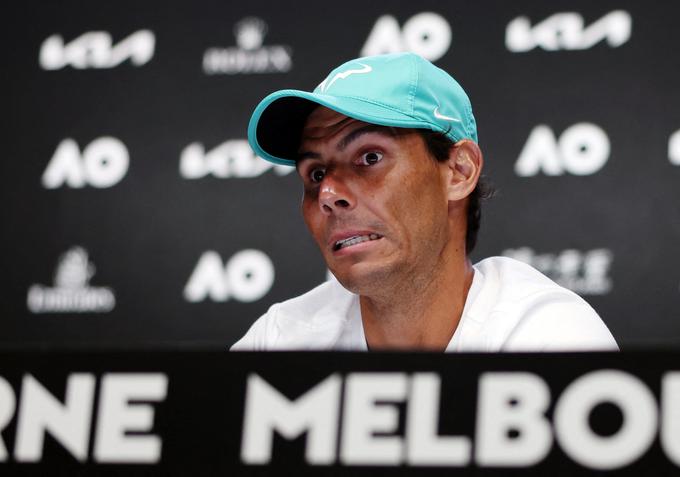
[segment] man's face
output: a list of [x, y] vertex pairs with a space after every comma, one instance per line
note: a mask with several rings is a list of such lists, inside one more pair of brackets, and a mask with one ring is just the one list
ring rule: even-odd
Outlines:
[[446, 163], [438, 163], [429, 155], [422, 137], [414, 131], [385, 128], [355, 120], [323, 107], [318, 107], [308, 118], [302, 133], [298, 171], [304, 183], [302, 210], [305, 222], [319, 247], [329, 268], [344, 286], [355, 293], [368, 294], [383, 286], [389, 288], [393, 285], [419, 279], [433, 270], [450, 238], [446, 189]]

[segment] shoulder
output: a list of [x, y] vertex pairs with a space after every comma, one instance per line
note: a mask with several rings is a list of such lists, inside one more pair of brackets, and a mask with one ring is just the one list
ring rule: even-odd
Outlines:
[[491, 257], [476, 264], [474, 268], [483, 274], [487, 299], [491, 301], [489, 312], [489, 326], [498, 328], [498, 337], [500, 341], [500, 348], [505, 351], [541, 351], [618, 350], [618, 346], [604, 322], [590, 305], [575, 293], [559, 285], [532, 267], [522, 262], [506, 257]]
[[255, 321], [243, 338], [232, 346], [231, 351], [283, 350], [288, 349], [324, 349], [332, 346], [344, 325], [355, 296], [340, 285], [334, 278], [299, 296], [272, 305], [267, 312]]
[[499, 256], [495, 256], [484, 259], [474, 265], [475, 270], [481, 271], [487, 280], [495, 280], [504, 282], [504, 285], [517, 285], [511, 288], [513, 296], [523, 296], [539, 290], [550, 289], [560, 289], [573, 295], [573, 293], [556, 284], [556, 283], [528, 264], [512, 258]]

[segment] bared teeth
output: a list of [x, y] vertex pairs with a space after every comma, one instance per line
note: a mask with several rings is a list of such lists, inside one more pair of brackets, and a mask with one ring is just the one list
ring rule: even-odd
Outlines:
[[367, 241], [375, 240], [382, 237], [378, 234], [372, 233], [368, 235], [354, 236], [336, 242], [333, 250], [338, 250], [360, 243]]

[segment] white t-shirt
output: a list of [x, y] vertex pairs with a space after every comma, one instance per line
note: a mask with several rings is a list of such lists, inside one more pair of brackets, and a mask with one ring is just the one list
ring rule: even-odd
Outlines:
[[[527, 264], [505, 257], [490, 257], [474, 265], [474, 276], [459, 323], [446, 349], [447, 352], [616, 351], [618, 347], [611, 333], [596, 312], [578, 295], [558, 285]], [[302, 295], [274, 305], [254, 323], [244, 337], [232, 346], [232, 350], [342, 350], [367, 351], [362, 321], [358, 295], [351, 293], [334, 280], [330, 280]]]

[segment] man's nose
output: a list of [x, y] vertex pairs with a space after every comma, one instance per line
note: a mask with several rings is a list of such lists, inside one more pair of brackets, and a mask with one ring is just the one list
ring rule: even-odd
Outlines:
[[319, 205], [322, 212], [327, 215], [342, 213], [353, 209], [356, 204], [355, 197], [348, 188], [342, 181], [328, 173], [324, 178], [321, 184], [319, 195]]

